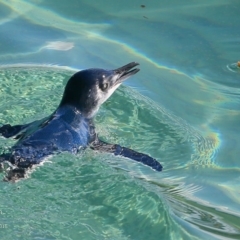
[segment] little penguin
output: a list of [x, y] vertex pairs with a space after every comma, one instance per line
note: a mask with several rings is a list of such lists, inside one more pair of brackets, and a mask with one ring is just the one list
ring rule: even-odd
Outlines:
[[45, 158], [54, 154], [66, 151], [75, 154], [88, 147], [101, 152], [107, 152], [127, 158], [141, 163], [148, 166], [157, 171], [162, 171], [162, 165], [155, 159], [147, 155], [116, 144], [110, 144], [104, 141], [100, 140], [95, 130], [93, 119], [99, 108], [114, 92], [123, 82], [131, 76], [137, 73], [140, 69], [134, 67], [140, 64], [133, 62], [113, 70], [109, 70], [94, 68], [79, 71], [70, 78], [67, 83], [60, 103], [56, 110], [49, 116], [40, 120], [25, 124], [12, 126], [7, 124], [0, 127], [0, 135], [6, 138], [13, 138], [19, 141], [6, 153], [0, 155], [0, 162], [3, 167], [3, 162], [8, 162], [11, 168], [4, 180], [8, 181], [23, 178], [26, 174], [26, 170], [43, 161]]

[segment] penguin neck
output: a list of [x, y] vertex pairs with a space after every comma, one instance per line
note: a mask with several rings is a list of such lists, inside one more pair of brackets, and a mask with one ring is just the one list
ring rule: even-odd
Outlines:
[[84, 119], [89, 119], [89, 120], [93, 118], [94, 114], [86, 114], [78, 107], [71, 104], [66, 104], [62, 105], [60, 104], [58, 108], [56, 110], [54, 114], [62, 117], [63, 118], [68, 122], [74, 119], [77, 120], [77, 119], [81, 119], [86, 118]]
[[71, 105], [61, 105], [63, 106], [59, 106], [54, 113], [55, 116], [60, 118], [64, 120], [66, 122], [70, 124], [74, 123], [72, 122], [77, 122], [81, 121], [84, 117], [82, 113], [75, 107]]
[[65, 90], [61, 101], [58, 108], [64, 108], [66, 106], [77, 109], [79, 111], [81, 111], [81, 109], [78, 103], [79, 100], [76, 96], [75, 98], [76, 94], [74, 92], [66, 93], [66, 90]]

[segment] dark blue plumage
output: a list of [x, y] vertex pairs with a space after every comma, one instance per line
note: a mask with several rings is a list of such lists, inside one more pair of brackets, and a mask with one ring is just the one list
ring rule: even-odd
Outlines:
[[12, 147], [10, 152], [0, 156], [0, 162], [7, 161], [14, 165], [7, 177], [8, 180], [24, 177], [25, 170], [33, 165], [41, 162], [44, 158], [57, 152], [67, 151], [72, 153], [76, 153], [80, 150], [89, 147], [95, 150], [108, 152], [126, 157], [142, 163], [149, 166], [158, 171], [162, 171], [162, 167], [159, 162], [147, 155], [121, 146], [116, 144], [109, 144], [102, 141], [97, 137], [92, 119], [95, 114], [103, 102], [105, 102], [123, 81], [140, 70], [132, 68], [139, 64], [133, 62], [115, 70], [91, 69], [80, 71], [73, 75], [69, 80], [65, 88], [64, 94], [59, 106], [53, 114], [46, 118], [28, 124], [11, 126], [10, 124], [4, 125], [0, 129], [0, 134], [5, 138], [13, 137], [19, 141]]

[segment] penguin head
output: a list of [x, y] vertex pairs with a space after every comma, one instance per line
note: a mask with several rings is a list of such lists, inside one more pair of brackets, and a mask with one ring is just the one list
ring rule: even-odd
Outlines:
[[133, 62], [114, 70], [107, 70], [94, 68], [80, 71], [74, 74], [69, 80], [65, 88], [64, 92], [63, 97], [59, 106], [60, 107], [67, 105], [75, 106], [85, 117], [89, 118], [93, 117], [100, 107], [113, 93], [121, 84], [125, 80], [139, 71], [139, 69], [134, 67], [138, 65], [138, 63]]

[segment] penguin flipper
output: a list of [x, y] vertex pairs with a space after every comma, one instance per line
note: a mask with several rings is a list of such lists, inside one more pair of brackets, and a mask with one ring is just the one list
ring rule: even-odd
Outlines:
[[29, 126], [29, 124], [22, 125], [18, 125], [12, 126], [9, 124], [7, 124], [0, 127], [0, 135], [1, 135], [6, 138], [8, 138], [16, 136], [15, 138], [17, 139], [18, 137], [16, 135], [21, 132], [21, 131]]
[[141, 163], [148, 166], [157, 171], [162, 171], [162, 165], [155, 159], [147, 155], [133, 150], [125, 147], [123, 147], [117, 144], [110, 144], [98, 139], [92, 143], [90, 147], [91, 149], [100, 151], [112, 153], [115, 155], [117, 155], [125, 157]]

